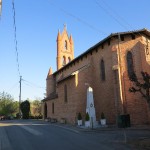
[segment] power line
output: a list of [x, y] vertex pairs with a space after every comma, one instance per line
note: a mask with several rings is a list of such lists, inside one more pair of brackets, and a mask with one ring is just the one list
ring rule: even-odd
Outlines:
[[79, 22], [87, 26], [95, 31], [100, 33], [101, 34], [105, 34], [106, 36], [107, 33], [101, 30], [100, 30], [96, 27], [92, 25], [80, 18], [76, 16], [62, 8], [57, 6], [53, 3], [51, 1], [51, 4], [58, 8], [60, 11], [73, 18]]
[[121, 24], [119, 25], [128, 30], [126, 26], [125, 25], [120, 22], [122, 21], [119, 21], [117, 17], [116, 17], [105, 8], [96, 0], [94, 1], [97, 5], [97, 6], [104, 10], [107, 14], [113, 18], [118, 24]]
[[[36, 84], [23, 79], [21, 80], [26, 82], [26, 85], [38, 88], [46, 89], [45, 88], [40, 86]], [[28, 84], [27, 85], [27, 83], [28, 83]]]
[[17, 64], [17, 68], [19, 76], [21, 76], [20, 71], [19, 59], [18, 52], [18, 44], [16, 32], [17, 28], [16, 30], [16, 17], [15, 13], [16, 15], [15, 10], [14, 0], [12, 0], [12, 5], [13, 17], [13, 21], [14, 35], [15, 49], [16, 60]]
[[85, 21], [78, 17], [72, 14], [61, 8], [60, 9], [60, 10], [69, 16], [75, 19], [81, 23], [96, 31], [102, 34], [107, 34], [105, 32], [100, 30], [94, 26]]
[[17, 37], [16, 32], [17, 34], [16, 29], [17, 31], [16, 26], [16, 14], [15, 9], [14, 0], [12, 0], [12, 5], [13, 17], [13, 21], [14, 35], [15, 48], [16, 60], [17, 64], [17, 68], [20, 80], [19, 81], [19, 86], [20, 84], [19, 89], [20, 89], [19, 94], [19, 114], [21, 118], [21, 111], [20, 107], [21, 103], [21, 85], [22, 77], [20, 73], [20, 72], [19, 57], [18, 59], [19, 55], [18, 57], [18, 44]]
[[109, 6], [104, 0], [100, 0], [106, 5], [104, 6], [108, 7], [108, 9], [112, 11], [119, 19], [120, 17], [120, 21], [121, 20], [125, 23], [126, 23], [127, 26], [133, 30], [134, 30], [134, 27], [130, 24], [121, 16], [120, 15], [120, 14], [111, 7], [110, 8], [110, 4]]
[[[102, 0], [101, 1], [106, 5], [104, 6], [108, 7], [109, 11], [105, 8], [96, 0], [94, 2], [101, 8], [111, 17], [119, 24], [124, 28], [128, 30], [131, 30], [129, 29], [134, 30], [135, 30], [128, 22], [115, 11], [105, 2]], [[139, 35], [141, 36], [141, 33], [136, 33]], [[125, 25], [121, 22], [124, 21], [124, 23], [127, 25]], [[135, 33], [131, 33], [134, 35], [137, 35]], [[110, 11], [110, 10], [113, 12], [112, 14]], [[120, 20], [118, 19], [119, 17], [120, 19]], [[120, 21], [121, 19], [123, 21]]]
[[7, 91], [10, 92], [15, 89], [18, 85], [18, 82], [17, 82]]

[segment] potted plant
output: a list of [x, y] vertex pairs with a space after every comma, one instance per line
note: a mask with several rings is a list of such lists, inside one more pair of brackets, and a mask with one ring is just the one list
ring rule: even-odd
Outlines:
[[101, 120], [100, 118], [101, 125], [106, 125], [106, 119], [104, 113], [102, 111], [101, 116]]
[[90, 127], [90, 119], [88, 111], [86, 114], [85, 121], [85, 127]]
[[81, 126], [82, 124], [82, 116], [80, 112], [78, 114], [78, 126]]

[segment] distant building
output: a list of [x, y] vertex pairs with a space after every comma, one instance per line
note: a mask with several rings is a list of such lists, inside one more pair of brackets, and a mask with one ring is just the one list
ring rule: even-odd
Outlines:
[[57, 71], [53, 73], [51, 67], [46, 79], [47, 87], [47, 95], [43, 102], [43, 110], [44, 118], [56, 118], [59, 122], [64, 117], [67, 121], [67, 122], [72, 124], [76, 123], [77, 119], [77, 115], [80, 111], [84, 120], [86, 108], [86, 94], [87, 86], [84, 84], [87, 83], [93, 88], [93, 93], [96, 112], [96, 117], [98, 122], [100, 119], [100, 115], [103, 111], [107, 120], [107, 124], [116, 124], [117, 120], [117, 116], [121, 114], [129, 114], [130, 116], [131, 124], [145, 124], [150, 123], [150, 109], [147, 103], [139, 93], [134, 94], [129, 92], [129, 87], [131, 87], [132, 83], [129, 79], [130, 74], [135, 71], [138, 77], [141, 78], [141, 71], [144, 71], [150, 73], [150, 31], [145, 29], [134, 31], [114, 33], [110, 35], [86, 51], [78, 57], [74, 58], [74, 45], [72, 36], [68, 36], [65, 26], [62, 34], [58, 31], [57, 42]]

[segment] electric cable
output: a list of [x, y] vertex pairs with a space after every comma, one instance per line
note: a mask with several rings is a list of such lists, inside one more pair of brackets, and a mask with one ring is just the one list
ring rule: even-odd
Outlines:
[[13, 17], [13, 21], [14, 35], [15, 49], [16, 60], [18, 73], [20, 78], [21, 75], [20, 72], [19, 56], [18, 49], [17, 33], [16, 22], [16, 14], [14, 0], [12, 0], [12, 5]]
[[[103, 0], [100, 0], [106, 5], [104, 6], [108, 7], [108, 10], [101, 5], [98, 1], [98, 0], [93, 1], [96, 3], [98, 7], [102, 8], [105, 12], [106, 13], [111, 17], [121, 26], [127, 30], [131, 30], [130, 29], [134, 31], [135, 29], [121, 16], [115, 11]], [[120, 21], [121, 20], [126, 24], [126, 26]], [[136, 33], [141, 36], [142, 36], [141, 33]], [[131, 34], [136, 35], [135, 33], [131, 33]], [[112, 11], [114, 13], [111, 13]], [[118, 19], [119, 17], [120, 19], [120, 20]], [[111, 12], [110, 11], [111, 9]]]
[[[40, 86], [36, 84], [23, 79], [21, 80], [26, 82], [26, 85], [38, 88], [46, 89], [45, 88]], [[27, 83], [28, 83], [28, 84], [27, 85]]]
[[133, 30], [134, 30], [134, 27], [130, 24], [118, 13], [116, 12], [118, 11], [116, 11], [109, 5], [103, 0], [100, 0], [106, 5], [104, 6], [108, 7], [108, 9], [112, 11], [114, 15], [115, 14], [119, 19], [120, 17], [120, 21], [121, 20], [125, 23], [127, 24], [125, 25], [129, 25], [127, 26]]
[[117, 17], [116, 17], [111, 13], [104, 7], [96, 0], [93, 1], [98, 5], [96, 6], [100, 7], [102, 9], [111, 17], [121, 26], [128, 30], [126, 26], [125, 25], [120, 22], [122, 21], [119, 21]]
[[16, 82], [8, 91], [9, 93], [13, 90], [18, 86], [19, 82]]
[[57, 6], [53, 3], [51, 1], [51, 4], [55, 6], [57, 8], [62, 12], [66, 14], [66, 15], [71, 17], [72, 18], [85, 25], [97, 32], [99, 32], [101, 34], [105, 34], [106, 36], [107, 33], [101, 30], [100, 30], [96, 27], [91, 24], [90, 24], [82, 19], [76, 16], [62, 8]]

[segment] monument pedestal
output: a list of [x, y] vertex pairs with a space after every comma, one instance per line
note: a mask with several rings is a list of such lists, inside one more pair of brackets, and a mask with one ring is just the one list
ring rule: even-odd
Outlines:
[[96, 122], [96, 117], [94, 104], [93, 93], [93, 89], [90, 87], [88, 87], [87, 92], [87, 100], [86, 113], [88, 112], [90, 119], [90, 127], [93, 128], [97, 126], [98, 124], [97, 120]]

